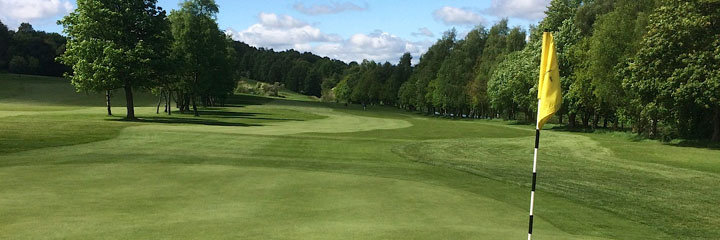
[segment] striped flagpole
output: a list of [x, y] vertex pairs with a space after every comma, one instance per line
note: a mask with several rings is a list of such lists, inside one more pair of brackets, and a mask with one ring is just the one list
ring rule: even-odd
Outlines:
[[[528, 240], [531, 240], [532, 236], [533, 226], [533, 220], [534, 202], [535, 190], [536, 186], [537, 166], [537, 158], [539, 145], [540, 131], [538, 124], [540, 122], [536, 122], [536, 127], [535, 142], [534, 153], [532, 173], [532, 182], [530, 202], [529, 221]], [[540, 100], [538, 100], [538, 112], [537, 121], [539, 121]]]

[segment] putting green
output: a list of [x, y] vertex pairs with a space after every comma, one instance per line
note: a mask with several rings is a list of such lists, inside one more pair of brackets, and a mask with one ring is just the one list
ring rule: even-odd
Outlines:
[[[524, 210], [479, 195], [437, 186], [408, 181], [377, 177], [283, 169], [189, 164], [69, 164], [63, 165], [9, 167], [0, 169], [2, 196], [0, 203], [3, 208], [1, 238], [24, 239], [54, 238], [91, 239], [101, 236], [107, 238], [198, 239], [232, 238], [293, 239], [303, 238], [322, 239], [373, 238], [413, 239], [426, 238], [461, 239], [466, 238], [524, 238]], [[539, 239], [576, 239], [540, 220], [537, 226], [545, 233]], [[33, 201], [32, 205], [26, 204], [29, 199]]]
[[[149, 125], [134, 127], [143, 130], [159, 130], [188, 132], [186, 131], [220, 133], [250, 134], [267, 135], [283, 135], [305, 133], [338, 133], [367, 131], [381, 129], [388, 129], [405, 128], [413, 125], [408, 122], [403, 120], [383, 118], [359, 116], [336, 111], [328, 108], [295, 106], [292, 110], [320, 115], [325, 118], [306, 121], [287, 121], [270, 123], [260, 126], [253, 126], [245, 128], [241, 128], [225, 126], [189, 126], [171, 125], [159, 126]], [[269, 109], [284, 109], [288, 107], [268, 106]]]

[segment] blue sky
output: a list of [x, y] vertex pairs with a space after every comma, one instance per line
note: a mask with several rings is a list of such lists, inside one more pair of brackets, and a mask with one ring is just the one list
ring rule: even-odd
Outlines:
[[[283, 50], [292, 48], [346, 61], [359, 61], [365, 59], [396, 62], [404, 52], [410, 52], [415, 60], [446, 31], [454, 27], [462, 35], [479, 24], [489, 27], [501, 18], [508, 17], [511, 26], [520, 26], [524, 28], [531, 24], [535, 24], [544, 16], [543, 12], [548, 4], [549, 0], [454, 0], [442, 1], [420, 0], [412, 1], [408, 0], [384, 1], [375, 0], [355, 1], [329, 0], [305, 1], [291, 0], [287, 1], [275, 0], [254, 1], [216, 0], [221, 8], [218, 17], [219, 27], [236, 39], [254, 46]], [[38, 30], [53, 32], [61, 32], [61, 27], [54, 22], [75, 8], [75, 0], [0, 0], [0, 20], [11, 28], [16, 28], [20, 22], [29, 22]], [[165, 9], [176, 9], [182, 0], [159, 0], [158, 4]]]

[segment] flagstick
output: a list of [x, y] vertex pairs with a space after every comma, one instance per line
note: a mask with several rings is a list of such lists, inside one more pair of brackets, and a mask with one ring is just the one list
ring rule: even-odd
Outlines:
[[536, 184], [536, 180], [537, 172], [536, 172], [538, 148], [539, 148], [540, 129], [538, 128], [540, 107], [540, 100], [538, 100], [538, 113], [536, 125], [535, 146], [534, 151], [532, 181], [531, 196], [530, 201], [529, 224], [528, 236], [528, 240], [531, 240], [532, 236], [533, 220], [534, 200]]

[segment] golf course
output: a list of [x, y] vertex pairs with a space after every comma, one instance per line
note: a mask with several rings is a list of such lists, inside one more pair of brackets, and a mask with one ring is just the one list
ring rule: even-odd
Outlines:
[[[428, 239], [521, 239], [526, 237], [534, 134], [533, 126], [498, 120], [457, 120], [438, 118], [388, 107], [371, 106], [364, 112], [360, 106], [242, 95], [232, 96], [224, 107], [200, 108], [200, 118], [188, 113], [156, 114], [157, 98], [144, 92], [135, 97], [137, 121], [123, 121], [124, 105], [113, 106], [114, 116], [106, 116], [103, 94], [77, 93], [66, 79], [2, 73], [0, 77], [0, 239]], [[720, 233], [720, 209], [720, 150], [640, 139], [621, 132], [576, 133], [559, 130], [544, 130], [539, 156], [534, 235], [535, 239], [715, 239]], [[122, 105], [122, 93], [112, 99]]]

